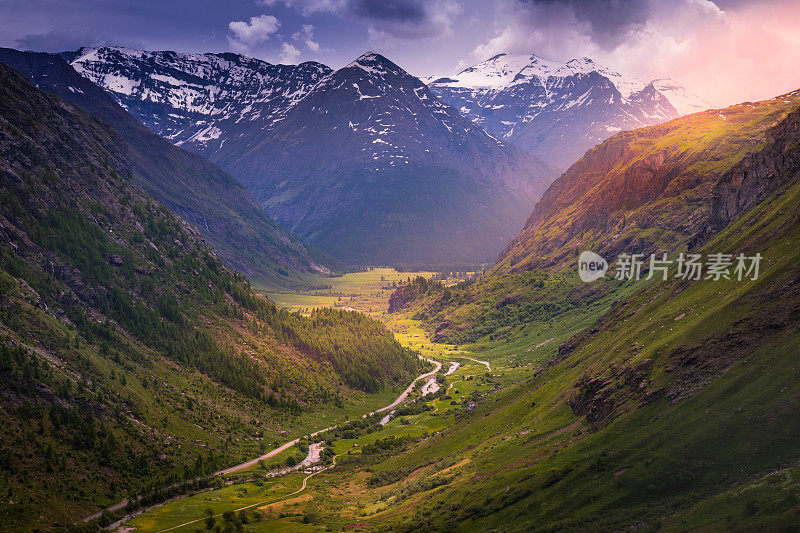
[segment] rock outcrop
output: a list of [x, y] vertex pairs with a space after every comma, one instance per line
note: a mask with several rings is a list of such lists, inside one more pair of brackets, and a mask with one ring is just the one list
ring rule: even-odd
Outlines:
[[711, 201], [710, 226], [714, 229], [720, 229], [734, 220], [742, 213], [760, 203], [800, 172], [800, 109], [791, 113], [780, 123], [768, 131], [766, 145], [760, 150], [746, 156], [722, 177], [713, 190]]
[[800, 90], [777, 98], [693, 114], [662, 124], [629, 132], [621, 132], [588, 152], [553, 183], [538, 202], [521, 233], [511, 241], [499, 257], [495, 270], [515, 272], [557, 266], [577, 256], [578, 250], [591, 249], [611, 262], [621, 252], [648, 254], [674, 250], [683, 244], [693, 246], [728, 223], [737, 214], [761, 201], [783, 182], [780, 173], [798, 163], [790, 149], [797, 140], [797, 117], [792, 112], [800, 103]]

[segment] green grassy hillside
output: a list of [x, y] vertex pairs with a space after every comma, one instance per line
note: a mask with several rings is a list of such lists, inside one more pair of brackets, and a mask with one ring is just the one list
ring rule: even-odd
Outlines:
[[708, 240], [720, 227], [712, 215], [714, 190], [726, 174], [749, 154], [760, 149], [771, 136], [774, 128], [800, 105], [800, 91], [771, 99], [694, 114], [652, 127], [617, 134], [589, 152], [553, 183], [535, 208], [523, 231], [509, 244], [494, 267], [474, 283], [466, 283], [443, 292], [431, 291], [410, 308], [409, 314], [423, 320], [436, 341], [471, 345], [475, 348], [509, 360], [515, 353], [520, 363], [554, 354], [558, 344], [599, 317], [615, 300], [635, 289], [635, 284], [613, 280], [613, 268], [603, 281], [588, 285], [580, 282], [576, 274], [578, 253], [591, 249], [611, 262], [621, 253], [660, 254], [667, 252], [673, 257]]
[[[574, 340], [551, 365], [546, 366], [532, 381], [498, 395], [438, 443], [413, 452], [422, 455], [453, 453], [454, 442], [465, 442], [458, 450], [470, 456], [469, 445], [482, 447], [478, 466], [458, 484], [418, 511], [416, 520], [449, 515], [462, 520], [467, 531], [499, 526], [503, 530], [578, 529], [605, 530], [635, 526], [644, 529], [688, 529], [707, 526], [710, 530], [747, 529], [760, 525], [770, 528], [797, 522], [799, 515], [795, 466], [800, 456], [795, 438], [800, 421], [794, 408], [800, 389], [795, 378], [800, 358], [800, 328], [796, 317], [800, 298], [796, 284], [800, 257], [794, 245], [800, 230], [800, 175], [792, 184], [743, 217], [705, 246], [705, 251], [761, 253], [768, 262], [759, 281], [654, 283], [612, 308], [595, 330]], [[477, 501], [467, 504], [474, 490], [467, 481], [483, 475]], [[442, 527], [447, 520], [431, 518]]]
[[341, 268], [340, 264], [305, 246], [293, 235], [281, 228], [270, 218], [251, 194], [232, 177], [201, 157], [178, 147], [148, 130], [99, 87], [79, 74], [57, 54], [25, 52], [0, 47], [0, 62], [18, 70], [40, 89], [58, 96], [106, 122], [122, 136], [133, 177], [149, 194], [196, 228], [198, 233], [216, 250], [223, 261], [255, 282], [274, 288], [308, 288], [325, 284], [319, 275], [330, 275], [332, 270]]
[[[645, 531], [745, 531], [749, 530], [792, 531], [800, 519], [800, 457], [797, 372], [800, 367], [800, 252], [800, 143], [799, 112], [789, 115], [781, 139], [771, 138], [762, 151], [754, 154], [747, 168], [759, 168], [759, 157], [777, 161], [771, 173], [758, 176], [773, 192], [698, 249], [699, 253], [761, 254], [764, 259], [758, 279], [650, 281], [613, 305], [598, 322], [561, 345], [558, 355], [530, 370], [501, 367], [481, 376], [482, 392], [454, 382], [471, 394], [453, 413], [452, 423], [418, 439], [383, 444], [388, 451], [366, 449], [358, 456], [344, 458], [336, 469], [317, 476], [308, 496], [295, 507], [296, 521], [347, 530], [406, 531], [599, 531], [630, 529]], [[781, 158], [774, 160], [775, 147], [780, 147]], [[255, 524], [249, 531], [267, 531]]]
[[0, 438], [4, 443], [0, 460], [0, 518], [4, 530], [25, 529], [70, 522], [130, 495], [191, 478], [257, 455], [285, 428], [298, 435], [323, 411], [335, 417], [372, 392], [398, 387], [420, 368], [417, 357], [401, 347], [382, 325], [360, 314], [321, 309], [307, 318], [281, 310], [252, 290], [243, 276], [225, 267], [194, 227], [187, 224], [136, 185], [121, 137], [106, 125], [63, 100], [35, 89], [17, 72], [0, 65], [0, 335]]

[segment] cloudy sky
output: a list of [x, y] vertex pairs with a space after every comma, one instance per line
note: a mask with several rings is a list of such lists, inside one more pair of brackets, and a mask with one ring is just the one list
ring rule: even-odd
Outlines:
[[28, 50], [63, 51], [86, 45], [120, 45], [146, 49], [191, 52], [233, 51], [275, 62], [321, 61], [335, 68], [344, 65], [368, 49], [381, 52], [415, 75], [449, 74], [501, 52], [534, 53], [545, 58], [562, 61], [585, 56], [629, 76], [647, 81], [659, 77], [673, 77], [702, 98], [719, 105], [766, 98], [800, 87], [800, 0], [273, 0], [157, 0], [0, 0], [0, 45]]

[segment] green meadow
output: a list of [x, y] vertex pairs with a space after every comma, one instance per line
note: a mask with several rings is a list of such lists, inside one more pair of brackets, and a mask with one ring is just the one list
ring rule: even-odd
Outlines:
[[[302, 480], [308, 474], [298, 472], [275, 478], [267, 478], [258, 466], [225, 477], [223, 483], [231, 483], [221, 488], [205, 491], [177, 499], [129, 520], [126, 525], [134, 530], [148, 533], [162, 531], [191, 532], [205, 529], [209, 509], [216, 515], [221, 515], [227, 511], [234, 511], [238, 517], [243, 510], [249, 522], [244, 525], [244, 531], [301, 531], [313, 531], [319, 529], [312, 524], [305, 524], [309, 502], [314, 502], [317, 494], [332, 487], [329, 476], [335, 471], [326, 471], [308, 479], [308, 489], [296, 493], [302, 486]], [[436, 398], [425, 402], [429, 410], [418, 414], [395, 416], [380, 430], [351, 439], [339, 439], [334, 442], [334, 450], [337, 455], [337, 463], [352, 464], [358, 461], [364, 448], [381, 439], [402, 438], [418, 440], [440, 431], [452, 424], [461, 406], [451, 404], [451, 399]], [[482, 364], [461, 360], [461, 366], [447, 377], [442, 387], [454, 400], [460, 401], [477, 391], [488, 390], [493, 382], [486, 382], [486, 368]], [[266, 462], [278, 465], [284, 457], [298, 451], [293, 447]], [[418, 401], [419, 397], [419, 386], [405, 403]], [[365, 513], [376, 514], [377, 508], [364, 505]], [[216, 516], [215, 523], [224, 526], [225, 522], [222, 516]], [[450, 368], [448, 360], [444, 368]], [[360, 499], [365, 494], [357, 494]]]
[[[338, 463], [351, 463], [359, 459], [363, 448], [381, 439], [396, 438], [420, 440], [443, 430], [452, 424], [474, 393], [486, 392], [496, 385], [496, 378], [485, 378], [490, 375], [485, 364], [473, 361], [478, 356], [452, 345], [432, 343], [419, 322], [400, 315], [395, 316], [385, 313], [393, 281], [399, 283], [412, 276], [432, 274], [428, 273], [400, 273], [387, 267], [331, 278], [334, 293], [344, 293], [348, 303], [369, 307], [374, 305], [373, 314], [382, 316], [401, 344], [417, 351], [422, 355], [443, 362], [442, 373], [446, 372], [455, 361], [460, 365], [440, 386], [447, 398], [439, 397], [426, 401], [420, 399], [420, 381], [403, 405], [419, 401], [426, 404], [428, 410], [421, 413], [394, 417], [379, 430], [353, 438], [336, 439], [333, 444]], [[265, 469], [257, 465], [225, 477], [220, 482], [230, 485], [181, 498], [146, 512], [128, 521], [125, 527], [133, 527], [135, 531], [156, 532], [195, 520], [200, 520], [173, 530], [178, 532], [204, 530], [207, 508], [218, 514], [246, 507], [249, 523], [244, 525], [244, 531], [314, 531], [315, 526], [304, 523], [309, 495], [319, 490], [317, 476], [310, 478], [307, 490], [295, 495], [305, 474], [295, 473], [276, 478], [264, 478], [266, 472], [282, 465], [287, 456], [299, 453], [295, 446], [263, 462]], [[342, 408], [332, 407], [305, 414], [288, 429], [288, 435], [280, 439], [281, 443], [326, 427], [354, 419], [391, 403], [405, 386], [399, 385], [376, 394], [358, 394]], [[337, 305], [340, 297], [313, 291], [306, 294], [268, 294], [278, 304], [300, 312], [314, 306]], [[328, 477], [333, 471], [326, 471], [319, 474], [320, 479]], [[493, 367], [494, 377], [511, 369], [505, 367], [500, 373]], [[224, 520], [218, 516], [215, 523], [224, 527]], [[510, 384], [511, 376], [503, 376], [503, 381]]]
[[[401, 272], [389, 267], [376, 267], [360, 272], [355, 272], [336, 277], [318, 277], [313, 285], [327, 287], [289, 292], [276, 292], [268, 287], [255, 284], [256, 288], [264, 293], [279, 306], [294, 311], [308, 313], [315, 308], [326, 307], [335, 307], [355, 309], [377, 317], [384, 315], [388, 307], [389, 298], [397, 285], [419, 276], [431, 278], [436, 273], [427, 271], [409, 272]], [[452, 277], [444, 280], [446, 284], [453, 284], [464, 279], [465, 273], [460, 273], [461, 277]]]

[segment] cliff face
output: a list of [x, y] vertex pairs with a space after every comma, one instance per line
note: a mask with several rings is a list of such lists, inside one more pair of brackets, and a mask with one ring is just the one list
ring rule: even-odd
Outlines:
[[[566, 63], [553, 62], [533, 55], [499, 54], [452, 77], [434, 77], [429, 80], [431, 91], [494, 136], [519, 146], [535, 156], [561, 168], [567, 168], [587, 150], [618, 132], [657, 124], [685, 114], [672, 105], [680, 100], [692, 99], [687, 95], [672, 102], [672, 97], [684, 90], [672, 80], [657, 80], [647, 83], [624, 77], [586, 58], [574, 59]], [[683, 111], [695, 112], [711, 107], [689, 104]]]
[[393, 292], [390, 297], [388, 311], [390, 313], [395, 313], [407, 308], [412, 303], [417, 300], [420, 296], [419, 292], [409, 285], [402, 285]]
[[[616, 135], [590, 151], [558, 178], [544, 194], [521, 232], [499, 256], [495, 271], [516, 272], [556, 266], [573, 257], [578, 249], [591, 249], [610, 259], [623, 251], [646, 254], [676, 249], [683, 244], [692, 244], [710, 233], [710, 227], [721, 228], [736, 214], [756, 204], [774, 189], [775, 165], [789, 164], [785, 151], [796, 139], [796, 117], [786, 118], [800, 103], [800, 90], [774, 99], [690, 115], [659, 125]], [[770, 152], [746, 156], [767, 142]], [[779, 144], [773, 140], [786, 137]]]
[[800, 171], [800, 109], [789, 114], [787, 118], [768, 131], [766, 145], [759, 151], [748, 155], [722, 177], [713, 190], [711, 199], [710, 226], [714, 229], [720, 229], [754, 206], [761, 202]]
[[58, 96], [109, 124], [121, 137], [135, 180], [150, 194], [196, 228], [201, 235], [220, 255], [224, 262], [261, 283], [273, 286], [302, 286], [304, 273], [330, 274], [331, 266], [329, 261], [303, 245], [296, 237], [280, 227], [266, 214], [253, 195], [230, 176], [204, 158], [173, 145], [147, 129], [93, 82], [81, 76], [57, 54], [22, 52], [0, 47], [0, 61], [22, 73], [30, 82], [42, 90]]
[[[652, 127], [620, 133], [588, 152], [547, 189], [519, 235], [510, 242], [491, 271], [467, 288], [454, 288], [452, 298], [445, 303], [429, 295], [412, 304], [438, 339], [457, 344], [516, 339], [522, 332], [549, 328], [553, 316], [582, 316], [588, 321], [594, 307], [611, 305], [619, 288], [612, 276], [599, 283], [581, 284], [573, 269], [579, 254], [585, 250], [594, 251], [611, 263], [623, 252], [644, 255], [667, 253], [671, 257], [683, 250], [698, 248], [740, 215], [780, 188], [798, 167], [798, 113], [800, 90], [768, 100], [694, 114]], [[508, 295], [522, 294], [506, 304]], [[585, 327], [585, 323], [575, 320], [575, 328]]]

